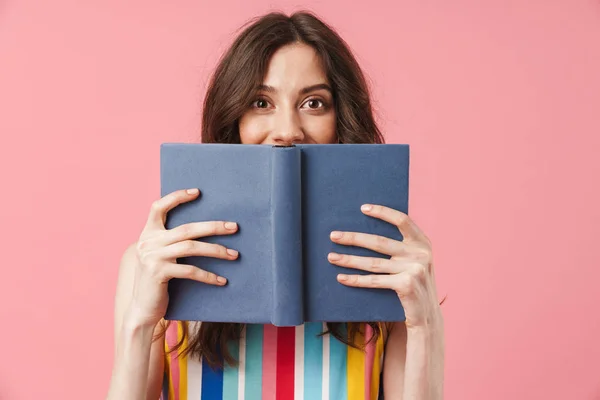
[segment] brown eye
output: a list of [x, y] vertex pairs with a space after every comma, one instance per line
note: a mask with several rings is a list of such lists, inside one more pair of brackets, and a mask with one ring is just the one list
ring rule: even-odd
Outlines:
[[323, 105], [322, 101], [316, 99], [312, 99], [304, 103], [311, 109], [316, 109], [323, 106]]
[[264, 99], [260, 99], [256, 100], [252, 103], [254, 108], [267, 108], [268, 106], [268, 102]]

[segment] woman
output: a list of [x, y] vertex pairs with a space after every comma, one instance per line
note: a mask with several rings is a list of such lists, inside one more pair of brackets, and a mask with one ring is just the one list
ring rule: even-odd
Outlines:
[[[170, 322], [163, 321], [167, 305], [167, 284], [170, 278], [192, 279], [213, 285], [226, 285], [226, 278], [175, 262], [180, 256], [206, 256], [235, 260], [238, 256], [237, 251], [197, 240], [210, 235], [226, 235], [236, 232], [236, 222], [217, 221], [192, 223], [166, 231], [164, 225], [167, 212], [180, 204], [197, 199], [199, 191], [192, 188], [169, 194], [155, 201], [139, 239], [125, 251], [120, 266], [115, 305], [115, 360], [108, 399], [158, 399], [162, 393], [164, 398], [239, 399], [378, 399], [381, 385], [386, 399], [442, 399], [444, 347], [442, 317], [437, 299], [430, 241], [404, 213], [376, 205], [363, 205], [362, 213], [397, 225], [404, 238], [402, 242], [355, 232], [332, 232], [330, 239], [340, 244], [364, 247], [389, 255], [389, 260], [329, 254], [330, 263], [348, 268], [348, 274], [338, 276], [339, 284], [395, 290], [406, 312], [406, 322], [389, 324], [370, 322], [358, 324], [306, 324], [300, 327], [282, 328], [233, 324]], [[310, 13], [296, 13], [290, 17], [272, 12], [246, 27], [219, 63], [205, 98], [202, 127], [202, 142], [284, 145], [296, 143], [384, 143], [374, 120], [367, 85], [358, 64], [344, 42], [326, 25]], [[352, 275], [352, 268], [388, 274], [384, 275]], [[286, 343], [303, 334], [303, 349]]]

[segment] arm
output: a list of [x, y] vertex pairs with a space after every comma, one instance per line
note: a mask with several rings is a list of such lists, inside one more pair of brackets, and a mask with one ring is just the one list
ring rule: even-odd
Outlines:
[[117, 289], [115, 299], [114, 324], [114, 337], [115, 349], [113, 370], [107, 400], [126, 399], [155, 400], [160, 397], [164, 364], [164, 346], [161, 336], [153, 341], [153, 337], [162, 332], [163, 327], [161, 323], [154, 326], [136, 322], [131, 316], [129, 306], [133, 289], [134, 269], [130, 267], [136, 262], [135, 246], [131, 245], [124, 253], [119, 270]]
[[162, 336], [153, 340], [156, 333], [163, 334], [162, 322], [166, 312], [168, 303], [168, 282], [173, 278], [190, 279], [212, 285], [223, 286], [227, 280], [193, 265], [179, 264], [177, 258], [201, 256], [233, 260], [237, 258], [238, 252], [220, 245], [207, 243], [196, 240], [201, 237], [219, 235], [228, 235], [237, 232], [237, 224], [224, 221], [209, 221], [184, 224], [172, 229], [166, 229], [165, 222], [167, 213], [178, 205], [196, 199], [199, 193], [198, 189], [175, 191], [154, 202], [147, 221], [138, 241], [126, 250], [121, 261], [115, 299], [115, 316], [114, 323], [115, 349], [113, 370], [107, 400], [130, 400], [159, 399], [161, 390], [164, 362], [164, 350]]
[[338, 274], [338, 281], [346, 285], [356, 287], [391, 289], [395, 291], [405, 311], [405, 321], [394, 325], [387, 342], [384, 369], [384, 388], [386, 399], [399, 400], [440, 400], [443, 396], [444, 339], [443, 322], [440, 306], [438, 302], [431, 242], [421, 230], [405, 213], [382, 206], [368, 206], [361, 208], [365, 214], [381, 219], [396, 226], [402, 235], [403, 241], [394, 240], [381, 236], [356, 232], [332, 232], [331, 239], [338, 244], [362, 247], [390, 256], [390, 258], [368, 257], [330, 253], [329, 260], [335, 265], [367, 271], [375, 274], [357, 275]]
[[408, 329], [404, 323], [399, 322], [394, 324], [387, 342], [383, 372], [384, 395], [386, 400], [438, 400], [443, 399], [443, 382], [444, 348], [443, 329], [440, 325], [436, 328], [427, 329], [420, 327], [412, 327]]

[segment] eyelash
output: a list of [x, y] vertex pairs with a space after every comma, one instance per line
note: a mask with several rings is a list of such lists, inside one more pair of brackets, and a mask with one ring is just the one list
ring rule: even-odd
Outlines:
[[[316, 109], [310, 108], [309, 106], [309, 109], [314, 110], [323, 109], [327, 107], [327, 103], [324, 101], [320, 99], [316, 98], [311, 98], [306, 100], [303, 104], [303, 105], [309, 102], [313, 101], [317, 101], [321, 103], [321, 107]], [[265, 101], [263, 102], [270, 103], [265, 98], [259, 97], [251, 103], [252, 108], [262, 109], [262, 107], [255, 106], [257, 102]]]

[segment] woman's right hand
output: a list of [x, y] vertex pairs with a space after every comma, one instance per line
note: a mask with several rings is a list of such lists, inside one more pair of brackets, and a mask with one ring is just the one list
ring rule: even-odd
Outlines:
[[135, 324], [155, 326], [165, 315], [168, 302], [167, 282], [173, 278], [191, 279], [209, 284], [221, 286], [225, 285], [226, 279], [192, 265], [178, 264], [176, 259], [181, 257], [202, 256], [233, 260], [238, 257], [238, 251], [219, 245], [193, 240], [200, 237], [231, 234], [237, 232], [237, 223], [222, 221], [199, 222], [184, 224], [169, 230], [165, 226], [167, 213], [178, 205], [196, 199], [199, 193], [198, 188], [171, 192], [153, 203], [145, 226], [136, 245], [136, 260], [132, 300], [128, 312], [128, 318], [134, 319]]

